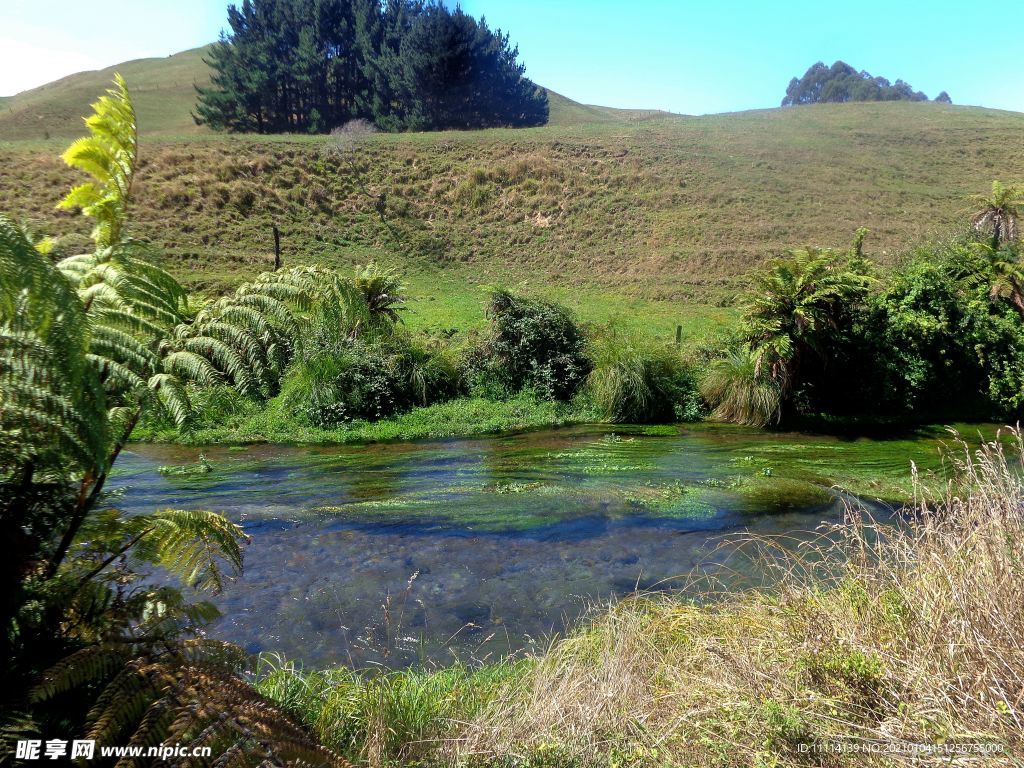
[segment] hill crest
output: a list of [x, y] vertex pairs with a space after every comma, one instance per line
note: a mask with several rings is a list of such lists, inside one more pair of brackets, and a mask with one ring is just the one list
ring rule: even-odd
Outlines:
[[[120, 72], [127, 80], [135, 101], [140, 131], [144, 135], [183, 136], [210, 133], [208, 129], [195, 125], [192, 114], [196, 99], [195, 87], [208, 85], [211, 71], [203, 59], [209, 51], [210, 45], [179, 52], [170, 56], [136, 59], [101, 69], [76, 73], [15, 95], [0, 98], [0, 140], [44, 139], [51, 137], [72, 137], [82, 134], [81, 117], [88, 113], [88, 106], [110, 83], [115, 72]], [[548, 89], [551, 112], [549, 125], [577, 125], [591, 123], [635, 121], [667, 116], [665, 112], [654, 110], [633, 110], [581, 104]]]

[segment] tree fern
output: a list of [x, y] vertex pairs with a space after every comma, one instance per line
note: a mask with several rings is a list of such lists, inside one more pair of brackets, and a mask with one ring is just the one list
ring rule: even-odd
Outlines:
[[18, 455], [0, 454], [0, 468], [7, 477], [27, 464], [91, 471], [100, 470], [109, 438], [102, 385], [88, 357], [90, 341], [89, 321], [71, 286], [66, 282], [48, 260], [36, 250], [26, 233], [7, 219], [0, 216], [0, 431], [5, 437], [0, 446], [20, 444]]
[[363, 296], [372, 317], [385, 319], [393, 323], [401, 321], [400, 311], [405, 307], [405, 288], [396, 270], [383, 268], [372, 262], [365, 266], [356, 268], [354, 283]]
[[65, 163], [92, 176], [94, 180], [75, 186], [57, 206], [66, 209], [79, 209], [96, 221], [92, 236], [98, 247], [109, 247], [121, 242], [131, 193], [138, 148], [136, 117], [125, 80], [116, 73], [114, 87], [92, 105], [93, 113], [85, 122], [90, 134], [73, 142], [61, 157]]
[[135, 542], [130, 551], [131, 557], [137, 561], [158, 565], [181, 579], [183, 583], [199, 589], [219, 592], [223, 588], [225, 577], [225, 565], [233, 575], [242, 569], [242, 553], [240, 542], [247, 539], [241, 528], [220, 515], [204, 511], [188, 510], [164, 510], [148, 515], [133, 516], [125, 521], [124, 532]]
[[79, 689], [87, 683], [103, 683], [103, 689], [88, 715], [87, 736], [102, 743], [126, 743], [134, 745], [174, 744], [192, 748], [208, 746], [218, 758], [217, 765], [298, 765], [352, 768], [350, 763], [321, 745], [268, 699], [238, 677], [248, 661], [235, 647], [203, 638], [168, 646], [137, 647], [131, 644], [108, 644], [86, 649], [50, 669], [32, 693], [34, 701], [45, 702]]

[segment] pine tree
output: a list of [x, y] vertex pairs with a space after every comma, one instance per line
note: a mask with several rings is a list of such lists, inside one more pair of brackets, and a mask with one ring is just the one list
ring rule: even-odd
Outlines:
[[382, 130], [413, 130], [538, 125], [548, 121], [547, 94], [524, 77], [524, 69], [508, 36], [456, 8], [453, 12], [436, 0], [315, 0], [245, 0], [240, 7], [229, 6], [230, 34], [222, 36], [207, 61], [214, 70], [211, 87], [198, 89], [199, 99], [194, 118], [218, 130], [270, 132], [326, 132], [356, 118], [369, 118]]

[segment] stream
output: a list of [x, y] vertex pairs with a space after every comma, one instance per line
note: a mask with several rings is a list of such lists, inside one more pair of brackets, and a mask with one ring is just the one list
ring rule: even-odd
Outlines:
[[843, 502], [829, 486], [838, 475], [884, 491], [882, 480], [909, 476], [909, 462], [937, 466], [941, 434], [930, 432], [886, 440], [854, 440], [703, 425], [650, 428], [600, 425], [571, 427], [503, 436], [358, 446], [299, 446], [189, 447], [133, 443], [123, 454], [109, 484], [113, 504], [131, 513], [166, 508], [202, 508], [225, 513], [253, 538], [245, 551], [245, 573], [213, 600], [223, 615], [209, 627], [209, 635], [234, 642], [252, 652], [271, 651], [310, 665], [401, 666], [420, 663], [485, 660], [543, 647], [596, 605], [637, 590], [681, 589], [696, 594], [709, 585], [695, 578], [693, 570], [703, 563], [734, 589], [758, 581], [758, 570], [721, 544], [734, 534], [809, 536], [821, 522], [841, 519]]

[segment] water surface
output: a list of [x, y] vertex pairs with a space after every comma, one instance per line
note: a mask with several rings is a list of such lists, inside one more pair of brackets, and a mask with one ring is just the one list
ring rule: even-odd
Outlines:
[[[938, 441], [933, 433], [886, 441], [848, 440], [705, 426], [651, 430], [584, 426], [498, 437], [340, 447], [251, 446], [243, 448], [133, 445], [122, 456], [110, 486], [118, 491], [117, 504], [130, 512], [171, 507], [212, 509], [241, 524], [253, 540], [245, 553], [245, 574], [215, 600], [223, 614], [209, 632], [253, 651], [276, 651], [311, 664], [396, 665], [461, 658], [479, 659], [519, 652], [564, 631], [591, 604], [640, 589], [685, 588], [699, 562], [722, 562], [721, 537], [744, 531], [799, 535], [841, 515], [841, 503], [826, 489], [834, 477], [854, 478], [862, 489], [897, 487], [890, 481], [907, 476], [911, 457], [923, 466], [938, 465]], [[196, 462], [202, 452], [213, 469], [204, 474], [164, 475], [158, 467]], [[755, 578], [733, 557], [734, 579]]]

